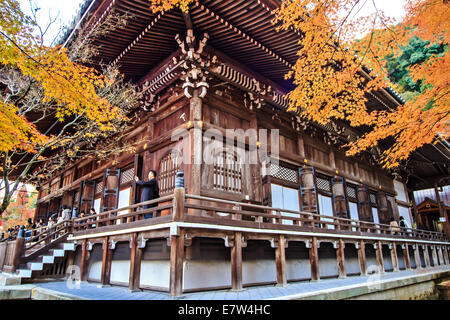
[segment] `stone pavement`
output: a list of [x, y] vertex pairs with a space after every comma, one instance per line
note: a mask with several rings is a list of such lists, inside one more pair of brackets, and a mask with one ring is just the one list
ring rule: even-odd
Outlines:
[[[57, 300], [75, 299], [102, 300], [222, 300], [232, 300], [295, 299], [316, 299], [320, 300], [331, 299], [342, 299], [354, 297], [369, 293], [407, 285], [438, 278], [444, 273], [450, 278], [450, 266], [442, 266], [438, 268], [431, 268], [424, 270], [417, 270], [390, 272], [382, 275], [362, 276], [354, 276], [343, 279], [325, 279], [318, 281], [312, 281], [292, 282], [283, 287], [269, 285], [245, 288], [241, 291], [222, 290], [187, 293], [180, 297], [174, 298], [167, 293], [154, 291], [130, 292], [127, 288], [114, 286], [101, 286], [95, 283], [81, 283], [79, 288], [70, 288], [65, 281], [55, 281], [21, 285], [0, 286], [0, 299], [24, 299]], [[370, 282], [374, 280], [381, 280], [378, 282]]]

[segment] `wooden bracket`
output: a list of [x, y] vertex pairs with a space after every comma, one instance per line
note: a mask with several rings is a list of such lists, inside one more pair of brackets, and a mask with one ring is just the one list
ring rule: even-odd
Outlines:
[[144, 238], [144, 237], [141, 237], [141, 238], [137, 240], [137, 248], [143, 249], [144, 247], [145, 249], [146, 243], [149, 240]]
[[110, 250], [115, 250], [117, 241], [115, 241], [111, 239], [110, 241], [109, 239], [109, 246], [108, 246]]
[[225, 242], [225, 246], [228, 247], [233, 247], [234, 245], [234, 236], [225, 236], [227, 237], [223, 238]]

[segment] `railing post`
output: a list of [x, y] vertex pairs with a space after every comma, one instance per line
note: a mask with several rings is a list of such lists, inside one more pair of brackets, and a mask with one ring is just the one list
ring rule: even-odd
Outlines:
[[19, 266], [25, 243], [25, 241], [24, 234], [25, 236], [24, 226], [21, 226], [15, 241], [15, 244], [13, 254], [11, 270], [11, 273], [15, 273]]
[[173, 220], [176, 221], [181, 221], [184, 219], [185, 207], [185, 198], [184, 177], [183, 179], [184, 174], [182, 171], [178, 171], [176, 175], [174, 194], [173, 203]]

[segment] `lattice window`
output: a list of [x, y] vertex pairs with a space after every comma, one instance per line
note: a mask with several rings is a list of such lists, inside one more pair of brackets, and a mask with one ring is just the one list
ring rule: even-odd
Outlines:
[[351, 200], [355, 200], [356, 202], [357, 198], [356, 187], [349, 185], [347, 185], [346, 187], [347, 197]]
[[237, 156], [231, 153], [227, 152], [222, 152], [215, 158], [214, 165], [214, 180], [213, 189], [236, 193], [242, 193], [242, 166], [238, 161]]
[[129, 167], [131, 168], [126, 169], [121, 172], [120, 179], [120, 183], [121, 185], [124, 184], [131, 182], [132, 182], [135, 176], [134, 169], [134, 167]]
[[316, 177], [317, 189], [321, 191], [331, 192], [331, 182], [329, 178], [327, 178], [318, 176]]
[[376, 195], [375, 193], [370, 193], [369, 196], [371, 205], [373, 206], [377, 206]]
[[159, 173], [159, 189], [160, 193], [168, 193], [173, 191], [175, 187], [175, 183], [176, 173], [179, 167], [179, 158], [174, 156], [172, 153], [169, 153], [160, 160]]
[[270, 166], [270, 175], [273, 177], [287, 181], [295, 183], [298, 183], [298, 176], [297, 171], [286, 167], [271, 163]]
[[99, 194], [103, 192], [104, 187], [104, 183], [103, 180], [99, 180], [101, 181], [97, 181], [96, 184], [95, 190], [95, 194]]

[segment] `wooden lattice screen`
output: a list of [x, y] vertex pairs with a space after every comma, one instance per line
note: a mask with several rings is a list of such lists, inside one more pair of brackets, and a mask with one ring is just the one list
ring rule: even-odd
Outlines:
[[179, 168], [179, 160], [176, 156], [175, 158], [172, 153], [169, 153], [160, 160], [159, 184], [159, 194], [169, 193], [173, 191], [175, 187], [175, 183], [176, 173]]
[[237, 156], [231, 153], [227, 152], [222, 152], [215, 158], [214, 163], [214, 180], [213, 189], [218, 190], [236, 193], [242, 193], [242, 166], [238, 161]]

